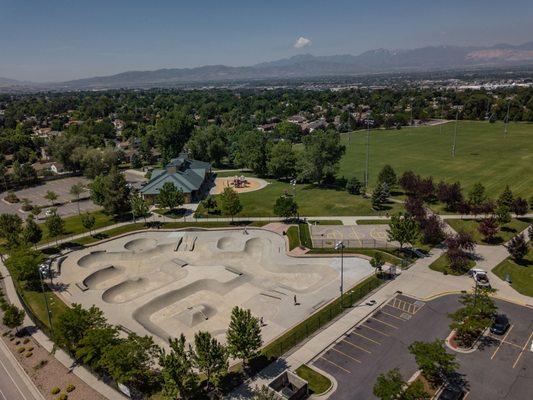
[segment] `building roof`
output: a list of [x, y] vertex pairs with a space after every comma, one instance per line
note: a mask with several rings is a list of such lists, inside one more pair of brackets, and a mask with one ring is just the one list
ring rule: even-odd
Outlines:
[[185, 153], [181, 153], [178, 157], [171, 160], [165, 169], [153, 169], [150, 181], [141, 189], [141, 193], [147, 195], [157, 195], [162, 186], [167, 182], [171, 182], [185, 193], [190, 193], [199, 189], [203, 183], [207, 172], [212, 168], [210, 163], [189, 159]]

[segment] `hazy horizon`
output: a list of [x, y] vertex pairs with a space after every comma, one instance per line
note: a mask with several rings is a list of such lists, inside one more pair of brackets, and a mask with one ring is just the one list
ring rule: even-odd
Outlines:
[[63, 81], [88, 77], [110, 75], [131, 70], [152, 70], [164, 68], [189, 68], [207, 65], [247, 66], [306, 53], [316, 55], [357, 54], [378, 48], [395, 49], [409, 49], [428, 46], [489, 46], [500, 43], [519, 44], [533, 40], [533, 1], [515, 0], [504, 3], [492, 0], [452, 1], [423, 2], [412, 0], [399, 3], [391, 0], [377, 1], [369, 4], [358, 1], [336, 0], [328, 2], [316, 0], [283, 2], [275, 0], [265, 4], [236, 0], [223, 3], [210, 0], [187, 2], [156, 1], [149, 4], [136, 0], [94, 1], [57, 0], [52, 2], [0, 0], [0, 47], [2, 56], [0, 60], [0, 77], [37, 82]]

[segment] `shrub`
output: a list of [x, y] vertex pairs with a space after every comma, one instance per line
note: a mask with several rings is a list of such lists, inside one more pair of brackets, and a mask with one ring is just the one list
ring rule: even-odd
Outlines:
[[30, 352], [32, 352], [34, 349], [34, 347], [32, 346], [28, 347], [27, 346], [27, 351]]
[[58, 398], [58, 400], [66, 400], [68, 399], [68, 395], [66, 393], [62, 393]]
[[72, 384], [68, 384], [66, 388], [66, 391], [69, 393], [73, 391], [74, 389], [75, 391], [75, 386]]
[[33, 366], [34, 370], [38, 370], [42, 368], [47, 365], [48, 361], [49, 360], [43, 359], [41, 359], [34, 367]]
[[32, 352], [27, 352], [25, 356], [27, 358], [29, 358], [34, 355], [33, 354]]
[[55, 395], [56, 394], [60, 393], [60, 388], [58, 387], [53, 387], [51, 390], [51, 394]]
[[30, 339], [29, 338], [25, 338], [23, 341], [23, 344], [25, 344], [29, 343]]
[[18, 203], [19, 201], [19, 200], [15, 193], [11, 191], [10, 190], [4, 198], [8, 203]]
[[19, 340], [18, 339], [15, 343], [15, 345], [20, 345], [21, 341]]
[[25, 347], [20, 347], [17, 351], [19, 352], [17, 353], [22, 353], [26, 350]]

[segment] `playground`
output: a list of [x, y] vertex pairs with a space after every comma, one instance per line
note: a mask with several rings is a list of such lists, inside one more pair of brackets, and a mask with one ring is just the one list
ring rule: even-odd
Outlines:
[[238, 193], [242, 193], [251, 192], [262, 189], [267, 186], [268, 182], [264, 180], [259, 178], [240, 176], [233, 176], [231, 177], [223, 177], [215, 179], [215, 186], [211, 189], [210, 194], [216, 195], [222, 193], [226, 187], [230, 187]]
[[[249, 308], [255, 316], [263, 321], [263, 338], [266, 343], [315, 312], [339, 295], [341, 259], [337, 257], [291, 257], [286, 254], [286, 242], [283, 236], [265, 229], [242, 229], [155, 231], [134, 233], [71, 253], [62, 261], [57, 286], [62, 288], [60, 294], [65, 301], [89, 307], [93, 304], [102, 309], [111, 323], [119, 326], [126, 332], [132, 331], [142, 335], [149, 334], [162, 344], [182, 333], [190, 340], [198, 330], [207, 330], [223, 342], [233, 306]], [[344, 288], [350, 288], [373, 272], [367, 260], [355, 257], [344, 257]]]

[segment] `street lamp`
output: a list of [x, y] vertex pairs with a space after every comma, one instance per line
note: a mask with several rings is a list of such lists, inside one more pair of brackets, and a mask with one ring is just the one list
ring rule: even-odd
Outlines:
[[47, 267], [43, 264], [37, 269], [39, 270], [39, 274], [41, 286], [45, 303], [46, 310], [49, 323], [51, 336], [54, 337], [52, 321], [51, 316], [51, 311], [49, 307], [48, 301], [45, 290], [43, 280], [43, 269], [40, 267]]
[[345, 247], [343, 241], [340, 241], [335, 244], [335, 250], [340, 250], [341, 252], [341, 270], [340, 287], [341, 307], [343, 306], [343, 280], [344, 276], [343, 259], [343, 251]]

